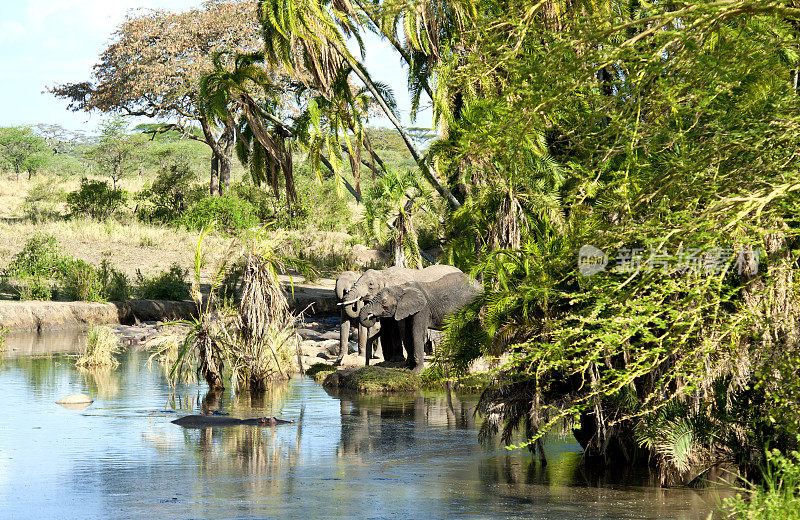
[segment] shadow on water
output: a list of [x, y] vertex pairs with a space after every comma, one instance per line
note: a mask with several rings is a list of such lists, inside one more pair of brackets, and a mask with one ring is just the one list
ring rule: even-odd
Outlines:
[[[115, 370], [77, 370], [69, 354], [82, 339], [68, 336], [60, 351], [54, 342], [19, 341], [26, 349], [4, 354], [0, 382], [6, 397], [6, 422], [0, 428], [0, 511], [12, 518], [307, 518], [505, 518], [580, 519], [706, 519], [718, 496], [711, 490], [663, 489], [651, 486], [648, 475], [630, 471], [587, 472], [580, 463], [580, 449], [568, 434], [546, 437], [545, 448], [550, 463], [543, 468], [525, 451], [508, 451], [499, 446], [481, 446], [477, 441], [476, 396], [433, 392], [399, 396], [381, 396], [326, 392], [310, 379], [298, 377], [259, 396], [246, 393], [208, 392], [204, 385], [182, 385], [174, 392], [165, 381], [162, 368], [146, 369], [147, 352], [129, 351], [120, 356], [121, 366]], [[239, 418], [273, 416], [297, 422], [270, 427], [240, 426], [187, 430], [169, 422], [179, 416], [204, 412], [226, 413]], [[78, 412], [63, 409], [53, 403], [61, 396], [85, 392], [95, 399], [93, 406]]]

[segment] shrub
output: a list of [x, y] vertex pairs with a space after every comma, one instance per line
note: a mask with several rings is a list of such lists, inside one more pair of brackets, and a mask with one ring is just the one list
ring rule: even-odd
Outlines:
[[143, 299], [180, 301], [190, 298], [189, 287], [187, 283], [188, 269], [183, 268], [175, 262], [168, 270], [151, 278], [145, 277], [137, 268], [136, 294], [138, 298]]
[[81, 260], [72, 260], [68, 262], [61, 279], [67, 299], [78, 301], [91, 301], [95, 302], [104, 301], [103, 286], [97, 271], [94, 267]]
[[103, 326], [94, 326], [90, 330], [85, 348], [82, 354], [76, 362], [76, 366], [83, 367], [115, 367], [120, 363], [114, 358], [114, 354], [120, 350], [120, 344], [119, 339], [111, 327]]
[[316, 178], [307, 172], [299, 172], [295, 179], [300, 208], [296, 208], [295, 215], [291, 217], [283, 204], [277, 215], [278, 220], [284, 224], [294, 228], [311, 227], [317, 229], [329, 231], [347, 231], [353, 218], [346, 199], [351, 196], [346, 191], [340, 195], [337, 190], [336, 182], [334, 178], [324, 179], [320, 184]]
[[22, 250], [16, 254], [6, 270], [9, 275], [19, 277], [36, 277], [55, 278], [64, 272], [66, 265], [65, 256], [58, 246], [54, 236], [43, 233], [35, 233], [26, 243]]
[[72, 215], [84, 215], [97, 220], [107, 219], [120, 209], [127, 199], [127, 195], [124, 190], [110, 187], [108, 182], [91, 180], [82, 177], [80, 186], [78, 190], [67, 194], [66, 199], [67, 205]]
[[256, 216], [261, 223], [275, 218], [276, 214], [276, 210], [275, 206], [277, 201], [275, 197], [270, 192], [263, 188], [246, 183], [238, 183], [231, 186], [231, 192], [241, 199], [250, 203], [256, 212]]
[[235, 194], [229, 193], [223, 196], [204, 198], [191, 207], [179, 220], [181, 224], [192, 230], [198, 230], [209, 227], [215, 222], [222, 231], [232, 233], [256, 226], [258, 222], [257, 213], [254, 207], [248, 202], [239, 198]]
[[110, 301], [125, 301], [129, 299], [131, 295], [131, 291], [130, 282], [127, 275], [115, 269], [107, 260], [102, 260], [98, 275], [99, 279], [102, 285], [102, 290], [104, 298]]
[[158, 172], [151, 186], [138, 193], [136, 198], [142, 203], [137, 210], [138, 216], [142, 221], [167, 223], [176, 221], [194, 204], [203, 197], [204, 188], [196, 185], [197, 175], [189, 166], [188, 162], [182, 160], [162, 167]]
[[[130, 294], [129, 282], [126, 276], [113, 268], [107, 260], [103, 261], [98, 269], [82, 260], [71, 258], [60, 250], [53, 236], [38, 233], [31, 237], [23, 248], [14, 258], [5, 271], [6, 277], [12, 278], [15, 282], [7, 284], [19, 295], [20, 300], [51, 300], [56, 295], [69, 300], [88, 301], [104, 301], [108, 299], [123, 301], [129, 298]], [[56, 288], [60, 284], [61, 292]]]
[[58, 206], [65, 198], [63, 190], [58, 187], [57, 182], [53, 179], [49, 179], [35, 185], [29, 190], [21, 207], [23, 215], [35, 223], [61, 217]]

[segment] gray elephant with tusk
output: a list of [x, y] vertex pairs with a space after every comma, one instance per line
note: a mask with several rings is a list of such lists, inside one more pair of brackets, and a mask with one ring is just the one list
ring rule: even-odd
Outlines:
[[424, 351], [428, 328], [441, 330], [447, 316], [469, 304], [481, 291], [480, 285], [462, 272], [450, 274], [431, 282], [411, 282], [396, 286], [386, 287], [378, 292], [376, 296], [361, 309], [359, 322], [365, 327], [369, 328], [379, 320], [393, 319], [399, 322], [405, 320], [412, 340], [405, 345], [408, 353], [407, 365], [418, 374], [424, 367]]
[[[344, 313], [351, 318], [358, 320], [362, 308], [371, 301], [381, 289], [411, 282], [431, 282], [450, 274], [463, 274], [458, 268], [447, 265], [433, 265], [422, 269], [412, 269], [397, 267], [392, 267], [381, 270], [370, 269], [366, 271], [353, 283], [352, 287], [344, 292], [342, 296]], [[382, 331], [380, 337], [384, 360], [389, 361], [403, 361], [403, 343], [405, 339], [405, 323], [391, 318], [375, 320], [369, 330], [379, 325]], [[372, 353], [375, 339], [371, 339], [365, 343], [365, 354], [368, 363]], [[377, 334], [373, 334], [371, 338], [376, 338]]]
[[339, 301], [341, 323], [340, 324], [339, 353], [334, 365], [341, 365], [343, 357], [347, 354], [350, 331], [353, 326], [357, 327], [358, 347], [359, 353], [364, 353], [370, 337], [380, 341], [377, 337], [380, 331], [379, 326], [368, 329], [362, 326], [358, 320], [358, 315], [364, 303], [358, 299], [354, 299], [350, 301], [344, 301], [345, 294], [353, 288], [357, 280], [360, 278], [361, 274], [351, 271], [347, 271], [340, 274], [336, 281], [335, 289], [337, 298]]

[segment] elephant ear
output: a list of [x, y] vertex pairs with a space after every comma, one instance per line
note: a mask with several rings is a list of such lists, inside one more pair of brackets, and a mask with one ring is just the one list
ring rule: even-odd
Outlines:
[[426, 300], [421, 290], [415, 287], [411, 287], [404, 291], [399, 299], [395, 313], [395, 319], [398, 321], [406, 318], [423, 310], [426, 304]]

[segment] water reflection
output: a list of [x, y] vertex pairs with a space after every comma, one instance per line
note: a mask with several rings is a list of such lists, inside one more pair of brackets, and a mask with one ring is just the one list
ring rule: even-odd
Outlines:
[[[296, 518], [403, 518], [706, 519], [716, 497], [709, 490], [662, 489], [647, 486], [648, 476], [631, 472], [588, 473], [581, 465], [579, 449], [567, 434], [548, 437], [544, 445], [550, 463], [543, 468], [526, 452], [507, 452], [504, 448], [478, 445], [474, 412], [475, 396], [436, 392], [393, 397], [327, 393], [309, 379], [298, 378], [261, 396], [207, 392], [203, 385], [184, 385], [173, 392], [157, 366], [148, 372], [146, 352], [126, 352], [117, 371], [78, 371], [68, 353], [46, 345], [40, 352], [33, 344], [30, 355], [6, 355], [0, 370], [0, 384], [6, 398], [5, 421], [0, 424], [0, 518]], [[169, 422], [180, 415], [205, 412], [229, 413], [233, 417], [275, 416], [297, 422], [273, 427], [242, 426], [187, 430]], [[97, 401], [84, 411], [68, 411], [54, 404], [59, 397], [84, 392]], [[64, 350], [75, 348], [70, 339]]]

